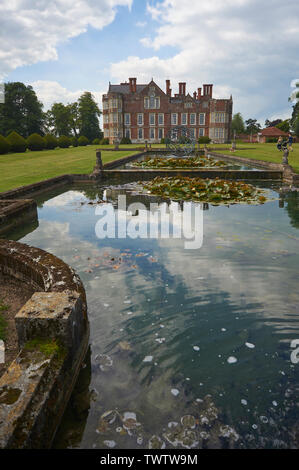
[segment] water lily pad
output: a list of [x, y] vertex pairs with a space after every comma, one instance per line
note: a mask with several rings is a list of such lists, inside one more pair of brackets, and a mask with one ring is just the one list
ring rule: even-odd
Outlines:
[[148, 444], [148, 448], [151, 449], [163, 449], [166, 447], [164, 442], [159, 436], [153, 435], [150, 439]]

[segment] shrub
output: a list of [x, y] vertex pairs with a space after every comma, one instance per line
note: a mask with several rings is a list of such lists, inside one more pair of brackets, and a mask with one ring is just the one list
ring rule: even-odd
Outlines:
[[103, 145], [109, 145], [109, 138], [103, 138], [102, 140], [101, 138], [100, 144]]
[[47, 150], [48, 149], [54, 149], [58, 146], [58, 142], [56, 137], [51, 134], [47, 134], [44, 138]]
[[202, 136], [198, 138], [198, 143], [201, 144], [201, 143], [204, 144], [208, 144], [212, 141], [211, 140], [208, 136]]
[[68, 137], [64, 135], [61, 135], [58, 139], [58, 144], [60, 148], [68, 148], [71, 144], [71, 139]]
[[27, 148], [27, 143], [25, 139], [16, 132], [14, 131], [7, 136], [7, 140], [9, 143], [11, 148], [9, 149], [13, 152], [22, 153], [20, 152], [25, 152]]
[[44, 138], [39, 135], [40, 134], [34, 133], [27, 138], [27, 146], [31, 151], [35, 151], [42, 150], [45, 148], [46, 144]]
[[93, 145], [99, 145], [100, 143], [100, 139], [99, 138], [95, 138], [92, 142]]
[[85, 146], [89, 144], [89, 139], [88, 141], [87, 137], [83, 136], [80, 136], [78, 139], [78, 145], [81, 146]]
[[130, 144], [132, 143], [130, 138], [128, 137], [123, 137], [120, 142], [120, 144]]
[[78, 142], [77, 137], [73, 136], [71, 139], [71, 145], [74, 147], [78, 147]]
[[269, 143], [276, 143], [278, 139], [273, 137], [270, 137], [266, 139], [266, 142]]
[[7, 139], [1, 135], [0, 136], [0, 154], [4, 154], [8, 153], [10, 149], [10, 145]]
[[165, 144], [165, 138], [162, 138], [160, 142], [160, 144]]

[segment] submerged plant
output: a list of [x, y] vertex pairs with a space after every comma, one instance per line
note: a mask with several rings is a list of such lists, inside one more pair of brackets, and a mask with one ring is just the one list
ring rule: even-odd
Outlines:
[[240, 181], [230, 181], [217, 178], [213, 179], [207, 179], [187, 177], [155, 177], [152, 181], [140, 182], [144, 189], [148, 190], [149, 193], [165, 198], [175, 200], [189, 200], [224, 204], [245, 202], [262, 204], [267, 200], [264, 195], [264, 191], [257, 188], [247, 183]]

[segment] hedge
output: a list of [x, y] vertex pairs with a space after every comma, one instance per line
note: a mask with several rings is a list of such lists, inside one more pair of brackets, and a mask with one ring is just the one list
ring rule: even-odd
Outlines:
[[64, 135], [61, 135], [58, 139], [58, 144], [60, 148], [66, 148], [70, 147], [71, 143], [71, 138], [68, 137]]
[[32, 133], [27, 139], [27, 147], [32, 151], [37, 151], [42, 150], [46, 147], [46, 143], [43, 137], [36, 133]]
[[88, 141], [87, 137], [83, 136], [80, 136], [78, 139], [78, 145], [81, 146], [85, 146], [89, 144], [89, 139]]
[[27, 147], [27, 143], [25, 139], [16, 132], [14, 131], [7, 136], [7, 141], [8, 141], [10, 145], [10, 149], [12, 152], [21, 153], [26, 151]]
[[10, 145], [7, 139], [1, 135], [0, 136], [0, 154], [4, 154], [9, 152], [10, 148]]
[[56, 149], [54, 148], [58, 147], [58, 143], [57, 139], [54, 135], [50, 134], [46, 134], [44, 138], [47, 150], [48, 149]]

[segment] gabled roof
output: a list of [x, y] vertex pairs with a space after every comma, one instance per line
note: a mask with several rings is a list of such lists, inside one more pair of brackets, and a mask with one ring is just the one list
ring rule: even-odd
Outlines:
[[271, 137], [282, 136], [286, 136], [289, 134], [276, 127], [267, 127], [261, 131], [261, 135], [264, 136]]

